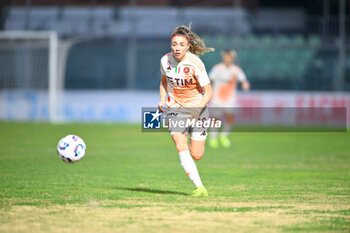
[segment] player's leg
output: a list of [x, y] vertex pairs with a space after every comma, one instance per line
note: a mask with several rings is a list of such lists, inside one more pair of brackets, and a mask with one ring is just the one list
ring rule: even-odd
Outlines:
[[[201, 129], [200, 131], [196, 130], [195, 130], [191, 132], [190, 143], [190, 152], [192, 156], [195, 160], [197, 160], [201, 159], [204, 153], [205, 149], [205, 145], [206, 135], [207, 137], [206, 129]], [[200, 186], [193, 192], [193, 196], [208, 196], [208, 193], [204, 186]]]
[[197, 167], [191, 156], [187, 142], [187, 134], [183, 133], [174, 133], [171, 135], [176, 147], [177, 151], [178, 151], [181, 164], [184, 169], [186, 173], [190, 179], [198, 189], [199, 187], [203, 187], [203, 185], [198, 172]]
[[219, 128], [216, 128], [214, 127], [210, 129], [209, 138], [210, 138], [209, 141], [209, 146], [213, 148], [218, 148], [219, 146], [219, 142], [218, 138], [219, 132]]
[[192, 158], [196, 160], [200, 160], [202, 157], [204, 153], [205, 149], [205, 140], [195, 140], [191, 138], [190, 141], [190, 152], [192, 156]]
[[[189, 130], [190, 134], [190, 152], [192, 156], [195, 160], [200, 160], [202, 157], [204, 153], [205, 149], [205, 144], [207, 136], [207, 128], [203, 126], [199, 127], [194, 127]], [[209, 112], [207, 107], [206, 109], [204, 109], [199, 118], [203, 121], [209, 118]]]
[[[219, 132], [220, 128], [216, 128], [214, 127], [210, 129], [209, 138], [209, 146], [212, 148], [218, 148], [219, 146]], [[220, 109], [218, 108], [213, 108], [213, 109], [210, 113], [211, 117], [216, 119], [217, 120], [222, 120], [223, 116], [222, 118], [223, 115]]]
[[228, 137], [228, 135], [232, 128], [234, 123], [234, 113], [228, 112], [227, 111], [224, 115], [224, 118], [222, 131], [220, 137], [220, 141], [223, 146], [227, 148], [228, 147], [230, 147], [231, 143]]

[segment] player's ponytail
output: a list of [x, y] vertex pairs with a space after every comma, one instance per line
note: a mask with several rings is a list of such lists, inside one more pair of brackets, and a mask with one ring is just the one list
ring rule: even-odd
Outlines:
[[171, 38], [176, 35], [180, 35], [185, 36], [188, 40], [190, 44], [189, 51], [194, 54], [196, 55], [200, 55], [205, 53], [207, 52], [214, 51], [214, 48], [207, 48], [205, 44], [201, 38], [195, 33], [191, 31], [191, 22], [190, 25], [188, 27], [184, 26], [182, 26], [175, 28], [171, 36]]

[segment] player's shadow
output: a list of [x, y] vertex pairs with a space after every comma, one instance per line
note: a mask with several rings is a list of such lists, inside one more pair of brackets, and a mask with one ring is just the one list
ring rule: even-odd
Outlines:
[[164, 194], [177, 195], [188, 196], [189, 194], [182, 192], [172, 191], [166, 190], [162, 190], [146, 188], [139, 188], [121, 187], [115, 187], [116, 189], [121, 190], [127, 191], [140, 192], [152, 193], [159, 194]]

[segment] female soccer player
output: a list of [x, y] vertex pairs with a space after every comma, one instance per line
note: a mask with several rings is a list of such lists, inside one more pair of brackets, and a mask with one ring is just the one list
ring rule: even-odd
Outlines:
[[[214, 117], [223, 120], [223, 126], [221, 134], [219, 139], [222, 145], [227, 148], [231, 145], [231, 143], [227, 136], [233, 125], [234, 121], [234, 115], [233, 108], [237, 106], [236, 90], [237, 82], [240, 82], [244, 91], [250, 90], [250, 85], [244, 73], [241, 68], [234, 64], [237, 55], [235, 51], [228, 50], [224, 50], [221, 54], [222, 58], [222, 63], [215, 65], [212, 69], [209, 74], [211, 80], [213, 84], [213, 97], [210, 103], [210, 107], [215, 107], [215, 111], [212, 111]], [[214, 148], [217, 148], [219, 145], [218, 137], [218, 133], [216, 128], [212, 128], [210, 134], [210, 138], [209, 145]]]
[[[165, 55], [161, 59], [161, 72], [160, 95], [160, 100], [158, 107], [161, 111], [165, 104], [169, 112], [173, 111], [172, 114], [176, 116], [179, 112], [178, 109], [190, 108], [192, 118], [201, 120], [208, 115], [207, 104], [212, 96], [212, 88], [204, 65], [197, 55], [214, 50], [207, 47], [198, 35], [191, 31], [191, 27], [181, 26], [175, 29], [171, 36], [171, 52]], [[192, 196], [208, 196], [208, 192], [203, 185], [195, 163], [192, 158], [199, 160], [203, 155], [205, 148], [205, 143], [207, 132], [204, 127], [201, 131], [197, 131], [190, 128], [186, 128], [182, 131], [169, 127], [169, 130], [178, 152], [181, 164], [190, 179], [196, 187]], [[190, 144], [188, 147], [188, 132], [190, 135]]]

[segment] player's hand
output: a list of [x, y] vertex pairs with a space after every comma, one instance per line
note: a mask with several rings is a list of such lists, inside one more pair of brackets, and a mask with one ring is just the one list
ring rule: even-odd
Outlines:
[[164, 112], [163, 106], [165, 105], [165, 100], [161, 100], [158, 105], [158, 108], [160, 112]]
[[242, 84], [242, 88], [244, 91], [248, 91], [250, 88], [250, 83], [248, 82], [243, 82]]

